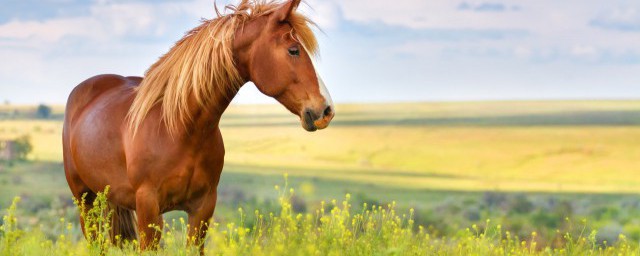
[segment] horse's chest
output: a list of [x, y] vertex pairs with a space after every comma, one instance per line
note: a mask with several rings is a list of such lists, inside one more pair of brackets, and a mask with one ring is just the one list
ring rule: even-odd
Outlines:
[[167, 204], [164, 208], [168, 210], [184, 210], [198, 204], [208, 196], [214, 194], [216, 189], [224, 163], [224, 149], [221, 140], [217, 139], [210, 141], [204, 146], [194, 151], [190, 150], [191, 153], [183, 155], [179, 164], [172, 168], [170, 177], [165, 178], [161, 190]]
[[167, 181], [162, 190], [164, 190], [167, 204], [163, 207], [166, 211], [175, 210], [186, 210], [193, 202], [200, 201], [200, 199], [211, 193], [214, 193], [216, 189], [218, 177], [211, 177], [202, 171], [193, 168], [183, 175], [174, 179]]

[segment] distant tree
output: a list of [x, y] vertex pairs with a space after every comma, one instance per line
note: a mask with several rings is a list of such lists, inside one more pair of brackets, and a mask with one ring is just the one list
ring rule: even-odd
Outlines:
[[4, 100], [4, 105], [10, 106], [8, 105], [10, 105], [10, 101], [7, 99]]
[[43, 104], [41, 104], [37, 107], [37, 111], [36, 114], [38, 118], [46, 119], [50, 117], [51, 116], [52, 108]]
[[31, 152], [33, 148], [31, 143], [31, 139], [29, 135], [25, 135], [20, 137], [15, 140], [15, 147], [14, 149], [17, 156], [17, 159], [22, 160], [26, 160], [28, 154]]

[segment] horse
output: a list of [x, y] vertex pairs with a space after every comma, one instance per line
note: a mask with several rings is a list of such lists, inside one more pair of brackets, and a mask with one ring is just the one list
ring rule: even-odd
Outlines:
[[[97, 194], [108, 188], [107, 202], [114, 213], [111, 235], [113, 241], [117, 236], [124, 241], [139, 239], [140, 250], [155, 249], [159, 244], [163, 222], [162, 213], [181, 209], [188, 214], [188, 244], [199, 247], [200, 253], [204, 252], [204, 239], [216, 206], [217, 188], [223, 168], [225, 151], [219, 124], [222, 115], [238, 91], [245, 83], [252, 82], [264, 94], [275, 99], [300, 119], [301, 127], [310, 132], [326, 128], [335, 115], [335, 108], [323, 82], [314, 68], [314, 58], [318, 53], [318, 43], [312, 28], [316, 23], [297, 11], [301, 0], [289, 0], [282, 2], [255, 0], [242, 0], [236, 5], [227, 5], [223, 14], [215, 7], [216, 18], [202, 21], [201, 25], [191, 30], [147, 70], [144, 77], [128, 77], [109, 74], [92, 77], [79, 84], [71, 92], [67, 102], [62, 136], [65, 176], [73, 196], [82, 202], [84, 211], [91, 210]], [[90, 235], [84, 228], [84, 221], [81, 217], [82, 232], [88, 239]]]

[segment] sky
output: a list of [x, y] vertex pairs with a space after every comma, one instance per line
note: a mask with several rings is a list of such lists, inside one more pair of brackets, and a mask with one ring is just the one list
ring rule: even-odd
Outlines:
[[[455, 101], [568, 99], [640, 99], [640, 0], [499, 0], [307, 0], [300, 10], [317, 22], [322, 31], [318, 31], [321, 50], [317, 66], [335, 102]], [[214, 18], [213, 0], [0, 0], [0, 100], [18, 104], [62, 104], [75, 85], [94, 75], [108, 73], [140, 76], [188, 30], [198, 25], [200, 18]], [[234, 103], [273, 103], [273, 99], [260, 94], [253, 85], [249, 84], [242, 88]], [[217, 0], [219, 6], [236, 1]]]

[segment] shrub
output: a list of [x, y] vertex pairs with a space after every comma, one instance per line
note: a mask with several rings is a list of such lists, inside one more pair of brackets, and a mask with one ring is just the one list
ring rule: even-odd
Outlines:
[[52, 111], [51, 107], [48, 106], [43, 104], [39, 104], [36, 110], [36, 114], [37, 118], [46, 119], [50, 118]]
[[15, 140], [15, 147], [14, 149], [18, 160], [26, 160], [26, 159], [28, 155], [32, 151], [33, 147], [31, 143], [31, 138], [29, 135], [25, 135], [20, 137]]

